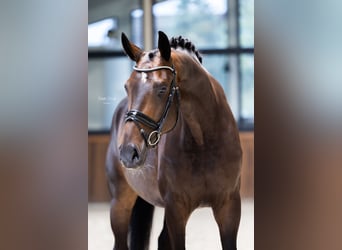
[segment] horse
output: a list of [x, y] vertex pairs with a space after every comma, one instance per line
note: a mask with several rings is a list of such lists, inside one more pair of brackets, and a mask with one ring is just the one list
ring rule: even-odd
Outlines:
[[201, 64], [202, 58], [192, 42], [181, 37], [174, 37], [170, 40], [164, 32], [158, 31], [158, 48], [150, 51], [145, 51], [133, 44], [123, 32], [121, 38], [123, 48], [128, 57], [135, 62], [132, 73], [124, 85], [127, 95], [117, 107], [114, 113], [109, 144], [106, 159], [106, 171], [111, 197], [110, 219], [114, 238], [114, 250], [127, 250], [148, 249], [154, 206], [165, 207], [163, 228], [158, 239], [158, 249], [185, 250], [185, 229], [187, 221], [194, 210], [200, 207], [211, 207], [219, 229], [222, 248], [226, 250], [236, 249], [236, 242], [241, 213], [241, 202], [240, 193], [242, 150], [240, 145], [239, 132], [222, 87]]

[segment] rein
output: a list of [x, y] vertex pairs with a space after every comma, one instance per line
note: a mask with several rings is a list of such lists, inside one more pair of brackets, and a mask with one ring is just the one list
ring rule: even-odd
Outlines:
[[[173, 67], [165, 66], [158, 66], [153, 68], [145, 69], [138, 68], [134, 65], [133, 69], [138, 72], [142, 72], [146, 73], [164, 69], [169, 70], [173, 73], [173, 78], [170, 85], [170, 90], [169, 94], [164, 110], [160, 119], [156, 122], [151, 118], [143, 113], [139, 111], [134, 109], [127, 112], [125, 116], [125, 122], [133, 121], [139, 129], [139, 130], [147, 146], [154, 147], [159, 143], [162, 134], [162, 130], [163, 126], [168, 114], [175, 95], [178, 97], [177, 108], [177, 117], [176, 121], [174, 125], [170, 130], [164, 133], [172, 131], [175, 127], [178, 121], [179, 109], [179, 99], [180, 97], [179, 92], [179, 88], [175, 84], [175, 80], [176, 72]], [[148, 135], [140, 125], [140, 123], [152, 129], [152, 131]]]

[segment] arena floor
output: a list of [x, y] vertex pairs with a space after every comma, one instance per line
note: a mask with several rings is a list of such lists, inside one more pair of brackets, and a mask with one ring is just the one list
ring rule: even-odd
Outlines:
[[[218, 250], [222, 249], [220, 243], [218, 228], [214, 219], [211, 209], [207, 208], [202, 208], [194, 211], [188, 222], [186, 230], [186, 250]], [[88, 206], [88, 250], [108, 250], [113, 248], [113, 238], [110, 226], [109, 215], [109, 203], [90, 203]], [[238, 237], [238, 250], [254, 250], [254, 201], [250, 199], [242, 201], [242, 212], [239, 232]], [[163, 219], [163, 209], [157, 208], [155, 212], [151, 237], [150, 250], [157, 250], [157, 239], [162, 227]]]

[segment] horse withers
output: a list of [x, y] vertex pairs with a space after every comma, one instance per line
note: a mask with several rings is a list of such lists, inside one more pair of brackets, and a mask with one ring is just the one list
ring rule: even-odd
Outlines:
[[112, 196], [110, 216], [115, 240], [114, 250], [125, 250], [148, 249], [154, 206], [165, 207], [164, 225], [158, 240], [158, 249], [185, 250], [185, 229], [188, 218], [196, 208], [206, 206], [211, 207], [220, 232], [221, 243], [224, 250], [235, 249], [241, 211], [240, 188], [240, 178], [242, 153], [237, 126], [227, 102], [223, 89], [201, 64], [202, 59], [195, 47], [190, 41], [181, 37], [169, 39], [163, 32], [159, 32], [158, 49], [146, 52], [129, 41], [125, 34], [122, 34], [122, 44], [126, 53], [135, 63], [132, 73], [124, 86], [128, 95], [117, 107], [112, 121], [111, 138], [107, 153], [106, 169], [110, 191]]

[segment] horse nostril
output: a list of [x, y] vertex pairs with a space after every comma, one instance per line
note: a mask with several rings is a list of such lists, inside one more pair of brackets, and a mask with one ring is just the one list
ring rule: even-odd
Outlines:
[[140, 159], [140, 155], [138, 150], [134, 144], [129, 144], [121, 147], [120, 152], [120, 159], [125, 166], [129, 168], [133, 168], [138, 166]]
[[139, 156], [138, 152], [136, 148], [134, 148], [133, 151], [132, 158], [132, 162], [137, 161], [135, 162], [139, 161]]

